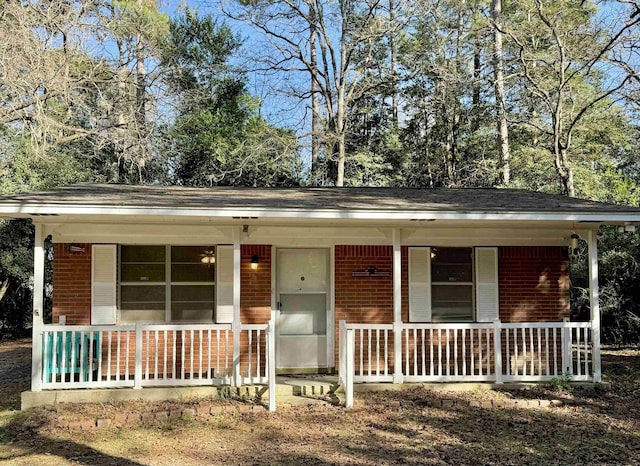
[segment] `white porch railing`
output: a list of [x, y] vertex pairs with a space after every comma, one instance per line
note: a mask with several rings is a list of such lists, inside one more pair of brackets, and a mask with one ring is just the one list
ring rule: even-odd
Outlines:
[[[594, 368], [592, 322], [582, 322], [480, 323], [414, 324], [405, 322], [394, 329], [394, 324], [351, 324], [341, 321], [339, 335], [339, 375], [346, 392], [346, 405], [351, 407], [353, 400], [353, 382], [389, 382], [395, 380], [407, 382], [449, 382], [486, 381], [500, 383], [507, 381], [543, 381], [565, 376], [572, 381], [593, 381]], [[400, 359], [394, 359], [396, 341], [400, 346]]]
[[157, 386], [218, 385], [242, 385], [267, 384], [269, 391], [269, 410], [275, 410], [275, 332], [273, 322], [267, 324], [240, 324], [238, 334], [239, 352], [234, 359], [234, 332], [231, 324], [148, 325], [144, 324], [107, 326], [44, 325], [41, 338], [43, 346], [41, 371], [42, 389], [104, 388], [123, 387], [139, 388]]

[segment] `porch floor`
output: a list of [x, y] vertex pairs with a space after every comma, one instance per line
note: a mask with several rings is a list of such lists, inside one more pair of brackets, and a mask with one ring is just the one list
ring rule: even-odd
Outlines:
[[[266, 399], [266, 385], [261, 385], [239, 387], [215, 386], [148, 387], [142, 389], [122, 388], [90, 389], [46, 390], [38, 392], [26, 391], [21, 393], [21, 410], [26, 410], [34, 407], [55, 405], [59, 403], [105, 403], [137, 400], [150, 401], [181, 400], [192, 398], [223, 397], [236, 396], [252, 399], [259, 395]], [[289, 404], [306, 404], [326, 400], [336, 404], [344, 402], [344, 390], [338, 385], [338, 375], [306, 375], [296, 375], [278, 376], [276, 380], [276, 394], [278, 403]], [[400, 391], [420, 386], [432, 391], [453, 392], [485, 390], [512, 390], [535, 386], [540, 383], [505, 383], [499, 385], [487, 382], [458, 382], [454, 383], [406, 383], [402, 384], [384, 383], [354, 383], [354, 392]], [[571, 385], [581, 386], [593, 385], [593, 382], [575, 382]]]

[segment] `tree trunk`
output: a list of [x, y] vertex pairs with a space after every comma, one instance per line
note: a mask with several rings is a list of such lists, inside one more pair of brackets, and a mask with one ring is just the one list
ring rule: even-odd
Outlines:
[[573, 171], [568, 162], [567, 148], [562, 146], [562, 145], [557, 139], [554, 143], [554, 146], [552, 150], [554, 158], [554, 164], [562, 185], [565, 194], [570, 197], [575, 197], [576, 195], [575, 191]]
[[337, 166], [336, 187], [343, 187], [344, 185], [345, 159], [346, 155], [346, 151], [345, 144], [346, 144], [344, 131], [338, 135], [337, 140]]
[[390, 68], [392, 80], [391, 85], [392, 113], [392, 121], [394, 128], [398, 128], [398, 95], [396, 83], [397, 60], [397, 56], [395, 38], [395, 31], [393, 25], [395, 21], [395, 4], [394, 0], [389, 0], [389, 14], [390, 32], [388, 36], [390, 51]]
[[312, 0], [309, 4], [310, 31], [309, 32], [310, 61], [311, 75], [311, 91], [312, 111], [311, 134], [311, 184], [317, 184], [318, 176], [318, 161], [320, 145], [319, 138], [320, 131], [319, 118], [320, 105], [318, 93], [319, 92], [317, 78], [318, 80], [317, 71], [316, 30], [316, 15]]
[[339, 72], [334, 78], [336, 82], [337, 100], [337, 105], [335, 121], [335, 133], [334, 135], [337, 146], [337, 170], [335, 184], [336, 188], [344, 186], [344, 179], [346, 152], [346, 105], [347, 69], [347, 59], [349, 10], [350, 6], [347, 2], [341, 4], [341, 26], [340, 53]]
[[491, 15], [494, 22], [494, 78], [495, 96], [497, 117], [498, 145], [499, 152], [502, 169], [502, 182], [505, 186], [510, 184], [510, 162], [509, 139], [508, 127], [506, 114], [505, 99], [503, 61], [502, 19], [502, 4], [501, 0], [492, 0], [491, 11]]

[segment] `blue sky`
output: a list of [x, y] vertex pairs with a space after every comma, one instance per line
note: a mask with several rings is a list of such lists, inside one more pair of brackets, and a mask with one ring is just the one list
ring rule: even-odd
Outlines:
[[[286, 80], [299, 79], [291, 76], [273, 76], [268, 83], [259, 74], [249, 72], [247, 76], [248, 80], [249, 91], [262, 101], [261, 114], [270, 122], [279, 126], [296, 129], [300, 133], [305, 133], [305, 128], [303, 122], [305, 115], [305, 105], [292, 98], [288, 98], [281, 93], [274, 92], [273, 87], [279, 87], [284, 88]], [[202, 13], [207, 13], [230, 25], [234, 31], [243, 38], [247, 54], [255, 52], [255, 47], [260, 45], [260, 38], [252, 28], [240, 22], [231, 20], [224, 15], [221, 8], [221, 1], [232, 3], [228, 0], [158, 0], [161, 10], [171, 16], [177, 14], [182, 6], [185, 5]], [[239, 66], [244, 66], [247, 58], [237, 57], [236, 59]], [[252, 50], [248, 50], [247, 44], [251, 44]]]

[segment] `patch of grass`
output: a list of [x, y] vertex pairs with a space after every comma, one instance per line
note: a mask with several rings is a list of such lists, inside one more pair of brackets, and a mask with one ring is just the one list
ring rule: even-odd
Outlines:
[[[352, 410], [323, 405], [289, 407], [280, 404], [275, 414], [258, 408], [246, 413], [234, 410], [242, 404], [227, 391], [228, 397], [160, 402], [123, 402], [88, 405], [61, 405], [54, 409], [33, 410], [25, 413], [13, 411], [0, 412], [0, 459], [16, 464], [47, 466], [62, 464], [109, 464], [127, 466], [143, 464], [171, 464], [190, 465], [213, 464], [351, 464], [362, 465], [397, 463], [424, 464], [640, 464], [640, 354], [639, 350], [603, 351], [603, 369], [610, 385], [574, 387], [561, 377], [554, 385], [509, 392], [482, 390], [449, 393], [430, 391], [418, 386], [397, 392], [358, 393]], [[116, 413], [166, 411], [209, 405], [231, 406], [227, 412], [191, 419], [170, 419], [132, 427], [68, 432], [56, 427], [59, 418], [70, 419], [109, 417]], [[555, 399], [563, 395], [574, 404], [543, 409], [517, 406], [496, 409], [487, 406], [511, 400], [521, 401]], [[430, 401], [454, 401], [455, 405], [441, 408]]]
[[560, 392], [573, 393], [574, 386], [571, 382], [571, 373], [566, 372], [561, 375], [563, 376], [557, 377], [552, 379], [549, 384], [552, 389]]

